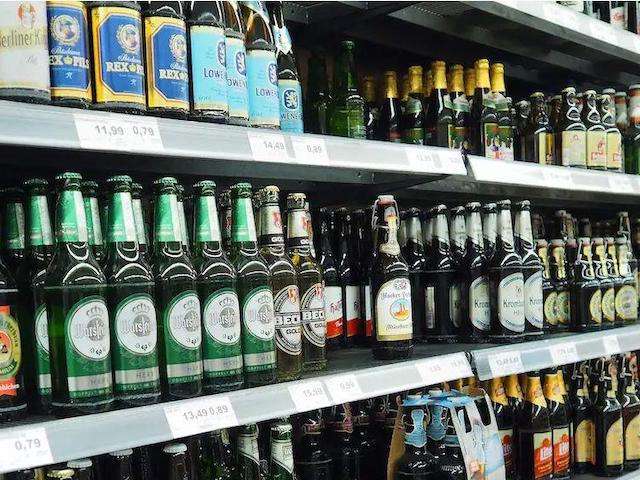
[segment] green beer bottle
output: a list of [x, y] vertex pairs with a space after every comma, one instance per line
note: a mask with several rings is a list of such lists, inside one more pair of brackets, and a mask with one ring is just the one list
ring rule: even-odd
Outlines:
[[232, 210], [232, 252], [231, 261], [237, 272], [237, 290], [241, 307], [243, 360], [246, 386], [251, 387], [274, 383], [276, 379], [276, 362], [274, 306], [269, 269], [265, 261], [259, 253], [258, 248], [251, 199], [251, 185], [247, 183], [238, 183], [231, 188]]
[[25, 231], [24, 198], [24, 191], [20, 188], [6, 188], [2, 190], [3, 208], [3, 254], [10, 273], [19, 284], [19, 272], [24, 265], [26, 252]]
[[237, 445], [238, 466], [239, 480], [261, 480], [260, 462], [258, 444], [258, 429], [256, 424], [249, 424], [242, 427], [238, 436]]
[[326, 368], [326, 326], [324, 306], [324, 287], [322, 270], [310, 251], [311, 242], [309, 236], [307, 213], [305, 209], [306, 197], [304, 193], [292, 193], [287, 196], [287, 253], [297, 271], [298, 287], [301, 293], [300, 305], [302, 320], [302, 332], [303, 370], [308, 371], [321, 370]]
[[104, 270], [108, 285], [107, 292], [108, 305], [112, 316], [112, 327], [111, 331], [113, 368], [115, 381], [114, 389], [117, 403], [123, 406], [133, 406], [155, 403], [160, 400], [160, 383], [158, 363], [157, 342], [158, 331], [154, 295], [154, 280], [151, 268], [139, 250], [132, 203], [131, 188], [132, 180], [128, 175], [110, 177], [107, 182], [110, 189], [109, 218], [107, 232], [107, 253]]
[[[85, 212], [88, 235], [88, 241], [96, 261], [102, 266], [105, 256], [103, 233], [103, 225], [101, 218], [97, 192], [98, 184], [94, 181], [81, 181], [81, 186], [84, 203]], [[108, 216], [103, 213], [102, 217], [105, 218]]]
[[263, 189], [260, 217], [262, 221], [261, 234], [259, 239], [260, 253], [267, 263], [271, 276], [272, 291], [274, 296], [275, 326], [275, 333], [277, 352], [277, 376], [279, 381], [284, 381], [300, 379], [302, 371], [302, 341], [300, 299], [297, 280], [296, 270], [290, 259], [285, 253], [285, 246], [279, 202], [279, 189], [275, 186], [268, 186]]
[[281, 420], [271, 424], [270, 460], [269, 469], [269, 480], [292, 480], [297, 477], [294, 473], [294, 464], [292, 442], [292, 426], [287, 420]]
[[149, 238], [145, 214], [142, 202], [142, 193], [143, 187], [138, 183], [133, 183], [131, 187], [132, 205], [138, 245], [138, 250], [141, 256], [146, 260], [148, 260], [149, 250]]
[[160, 375], [164, 400], [169, 400], [193, 397], [201, 394], [203, 372], [201, 356], [201, 344], [202, 338], [199, 299], [196, 290], [196, 273], [189, 259], [183, 249], [177, 195], [177, 181], [172, 177], [164, 177], [154, 181], [155, 193], [155, 228], [153, 255], [153, 271], [156, 282], [156, 306], [162, 320], [158, 322], [159, 337]]
[[333, 97], [329, 105], [329, 111], [328, 128], [329, 134], [338, 136], [362, 139], [366, 138], [366, 129], [364, 123], [365, 102], [357, 88], [357, 79], [353, 49], [355, 45], [353, 41], [346, 40], [341, 42], [340, 49], [336, 62], [333, 86], [334, 90]]
[[105, 300], [106, 290], [106, 279], [88, 243], [87, 220], [80, 185], [82, 177], [79, 173], [67, 172], [56, 177], [58, 193], [56, 204], [56, 245], [53, 257], [47, 269], [44, 287], [50, 348], [50, 360], [52, 384], [52, 404], [55, 415], [62, 416], [99, 412], [111, 409], [114, 400], [111, 368], [109, 314]]
[[222, 247], [224, 252], [229, 256], [231, 253], [231, 230], [232, 216], [231, 203], [230, 190], [222, 190], [219, 196], [220, 214], [220, 223], [222, 227]]
[[236, 274], [235, 270], [222, 251], [221, 236], [215, 198], [215, 181], [200, 181], [193, 186], [195, 196], [194, 215], [195, 219], [194, 234], [194, 249], [193, 262], [197, 275], [197, 286], [199, 295], [202, 300], [202, 322], [204, 327], [203, 350], [204, 376], [204, 389], [207, 394], [239, 389], [243, 386], [242, 363], [240, 307], [236, 289]]
[[27, 308], [35, 321], [25, 323], [23, 327], [25, 350], [25, 363], [28, 367], [28, 377], [27, 386], [29, 398], [29, 408], [36, 413], [49, 413], [51, 406], [51, 377], [50, 372], [48, 327], [43, 285], [44, 285], [46, 270], [53, 256], [54, 244], [47, 194], [48, 182], [40, 178], [26, 180], [23, 185], [26, 192], [27, 205], [26, 214], [26, 232], [25, 236], [27, 248], [26, 264], [27, 276], [29, 283], [29, 302]]
[[177, 197], [179, 220], [179, 225], [181, 237], [181, 241], [184, 253], [188, 256], [190, 255], [189, 232], [188, 232], [185, 209], [184, 200], [185, 195], [185, 191], [183, 186], [179, 184], [176, 185], [177, 191]]

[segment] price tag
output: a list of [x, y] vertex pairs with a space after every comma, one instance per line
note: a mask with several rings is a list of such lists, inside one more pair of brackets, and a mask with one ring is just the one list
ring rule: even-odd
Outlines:
[[609, 183], [612, 193], [634, 193], [634, 187], [631, 179], [627, 175], [623, 174], [617, 174], [613, 173], [609, 175]]
[[53, 463], [53, 459], [45, 429], [41, 427], [33, 428], [21, 428], [14, 430], [9, 430], [5, 433], [0, 435], [0, 452], [2, 452], [2, 460], [0, 463], [0, 473], [7, 472], [39, 466]]
[[568, 167], [558, 167], [556, 168], [550, 167], [548, 168], [544, 168], [543, 173], [544, 182], [547, 187], [565, 189], [574, 187], [574, 180]]
[[288, 387], [290, 395], [295, 405], [298, 412], [305, 412], [322, 408], [332, 405], [320, 381], [309, 381], [306, 382], [295, 384]]
[[201, 398], [179, 403], [174, 405], [170, 404], [164, 407], [164, 413], [172, 433], [173, 438], [179, 438], [238, 425], [238, 421], [236, 417], [235, 412], [228, 397], [224, 396], [211, 396], [213, 397]]
[[405, 150], [409, 162], [409, 166], [415, 170], [421, 172], [427, 172], [440, 173], [443, 168], [443, 164], [436, 150], [423, 147], [407, 147]]
[[105, 115], [73, 114], [77, 133], [81, 147], [87, 149], [129, 151], [136, 150], [149, 151], [160, 151], [164, 149], [157, 119], [131, 116], [131, 118], [125, 117]]
[[609, 335], [602, 338], [604, 349], [607, 355], [612, 355], [617, 354], [621, 352], [621, 347], [620, 347], [618, 339], [616, 335]]
[[568, 8], [556, 5], [555, 3], [547, 2], [542, 2], [543, 6], [543, 11], [545, 19], [552, 22], [574, 30], [579, 30], [579, 21], [574, 12]]
[[345, 375], [336, 377], [332, 377], [326, 380], [325, 383], [333, 400], [337, 404], [356, 400], [362, 397], [362, 392], [357, 379], [354, 374]]
[[286, 145], [285, 139], [283, 135], [279, 134], [249, 132], [248, 136], [253, 156], [256, 161], [267, 161], [278, 162], [290, 160]]
[[553, 345], [549, 347], [550, 354], [554, 365], [557, 366], [569, 364], [578, 362], [579, 359], [575, 343], [573, 342], [562, 343]]
[[302, 162], [327, 166], [329, 159], [324, 139], [320, 138], [315, 138], [291, 136], [291, 139], [296, 159]]
[[422, 379], [426, 385], [430, 385], [461, 378], [467, 378], [473, 375], [470, 365], [465, 354], [462, 352], [418, 362], [415, 364]]
[[492, 376], [491, 378], [507, 376], [513, 374], [521, 373], [525, 371], [519, 351], [511, 351], [502, 353], [490, 354], [487, 358]]
[[607, 23], [600, 21], [596, 19], [592, 19], [589, 23], [590, 23], [590, 31], [592, 36], [599, 40], [607, 42], [611, 44], [617, 44], [617, 34], [616, 30], [612, 26]]

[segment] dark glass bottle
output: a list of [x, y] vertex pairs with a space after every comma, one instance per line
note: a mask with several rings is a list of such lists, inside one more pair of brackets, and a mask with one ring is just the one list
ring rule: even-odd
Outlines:
[[497, 228], [497, 205], [494, 203], [488, 203], [482, 206], [482, 225], [484, 249], [487, 261], [490, 261], [494, 254], [496, 246]]
[[542, 282], [543, 304], [543, 331], [548, 333], [557, 330], [558, 319], [556, 313], [557, 294], [551, 279], [551, 270], [549, 264], [548, 243], [544, 238], [536, 240], [536, 253], [542, 265]]
[[624, 298], [627, 297], [629, 292], [625, 289], [625, 279], [620, 274], [614, 237], [608, 236], [604, 238], [606, 245], [606, 263], [608, 275], [612, 279], [614, 287], [615, 295], [614, 303], [615, 321], [615, 326], [622, 326], [624, 323], [627, 316], [627, 309], [624, 304], [629, 302]]
[[449, 91], [451, 103], [452, 119], [451, 148], [459, 149], [465, 153], [469, 153], [469, 145], [468, 130], [470, 119], [470, 112], [469, 99], [465, 96], [463, 76], [464, 66], [456, 64], [451, 67], [451, 77]]
[[561, 378], [561, 370], [557, 369], [548, 369], [544, 375], [544, 395], [547, 402], [549, 413], [549, 419], [552, 432], [553, 456], [553, 479], [564, 480], [571, 478], [571, 468], [570, 461], [571, 457], [570, 426], [571, 420], [568, 407], [562, 394], [564, 386], [560, 384], [565, 382]]
[[531, 110], [529, 101], [525, 100], [521, 100], [515, 103], [514, 126], [514, 149], [516, 160], [523, 160], [526, 158], [525, 151], [525, 137], [524, 137], [530, 114], [530, 110]]
[[425, 99], [423, 91], [423, 82], [422, 67], [418, 66], [410, 66], [408, 72], [408, 94], [401, 121], [401, 128], [402, 142], [405, 143], [421, 145], [425, 143]]
[[513, 121], [510, 111], [511, 107], [509, 97], [506, 96], [506, 90], [504, 78], [504, 65], [501, 63], [493, 63], [490, 68], [490, 81], [496, 113], [498, 125], [498, 145], [497, 158], [501, 160], [514, 161], [514, 147], [513, 142], [514, 138], [513, 131]]
[[[638, 318], [638, 297], [636, 279], [633, 268], [637, 271], [637, 262], [631, 251], [629, 238], [625, 235], [621, 235], [616, 238], [616, 253], [618, 261], [618, 267], [623, 283], [616, 298], [616, 307], [624, 324], [636, 322]], [[633, 267], [630, 265], [633, 261]]]
[[576, 92], [574, 87], [567, 87], [562, 90], [561, 110], [559, 120], [554, 127], [555, 160], [558, 165], [585, 168], [587, 167], [586, 154], [586, 149], [587, 141], [585, 125], [580, 118], [580, 112], [576, 103]]
[[545, 165], [551, 165], [555, 164], [554, 153], [554, 146], [553, 142], [554, 138], [545, 107], [545, 98], [543, 92], [535, 92], [530, 95], [530, 101], [531, 107], [526, 127], [523, 132], [524, 144], [524, 156], [522, 160], [529, 162]]
[[571, 328], [576, 331], [587, 330], [596, 330], [600, 328], [602, 324], [602, 294], [599, 283], [595, 276], [592, 260], [592, 250], [589, 238], [583, 237], [578, 240], [579, 245], [576, 251], [576, 256], [572, 266], [573, 276], [570, 295], [571, 301]]
[[353, 41], [345, 40], [341, 42], [339, 53], [336, 61], [333, 86], [333, 97], [329, 106], [328, 133], [332, 135], [361, 139], [366, 138], [366, 130], [364, 122], [365, 103], [357, 88], [356, 72], [354, 54], [355, 45]]
[[201, 461], [202, 465], [201, 475], [203, 479], [212, 480], [238, 480], [238, 474], [236, 462], [230, 442], [228, 431], [225, 429], [210, 432], [202, 437], [202, 446], [203, 452]]
[[466, 282], [466, 271], [464, 266], [464, 262], [466, 246], [466, 229], [465, 208], [461, 206], [451, 208], [449, 229], [450, 237], [450, 246], [451, 254], [456, 272], [454, 282], [452, 285], [452, 320], [458, 334], [464, 333], [465, 327], [465, 322], [468, 315], [468, 306]]
[[378, 139], [393, 142], [402, 142], [400, 126], [402, 113], [400, 101], [398, 95], [397, 75], [395, 71], [385, 71], [383, 74], [384, 79], [383, 88], [384, 97], [380, 108], [379, 129], [379, 134]]
[[452, 130], [453, 132], [452, 105], [447, 89], [446, 72], [446, 66], [444, 61], [435, 61], [431, 63], [433, 75], [433, 89], [428, 99], [428, 103], [425, 108], [425, 144], [434, 146], [454, 148]]
[[491, 94], [491, 88], [489, 76], [489, 61], [486, 59], [481, 59], [476, 62], [476, 85], [470, 114], [471, 118], [470, 136], [471, 148], [471, 153], [489, 158], [495, 159], [499, 159], [499, 142], [498, 119], [495, 108], [495, 103]]
[[556, 296], [554, 309], [555, 315], [555, 327], [550, 330], [568, 330], [571, 323], [571, 291], [572, 283], [567, 268], [568, 258], [564, 240], [560, 237], [556, 235], [551, 241], [550, 246], [549, 265], [550, 263], [551, 277]]
[[24, 283], [22, 279], [25, 263], [26, 251], [25, 226], [24, 191], [20, 188], [5, 188], [0, 193], [2, 197], [3, 206], [2, 239], [2, 253], [11, 276], [19, 283], [18, 287], [22, 288], [21, 283]]
[[326, 326], [326, 347], [331, 350], [339, 348], [343, 341], [343, 329], [344, 325], [343, 318], [343, 301], [341, 284], [338, 272], [337, 263], [333, 251], [331, 243], [331, 219], [335, 216], [333, 211], [323, 207], [319, 211], [320, 218], [319, 241], [318, 245], [319, 263], [323, 273], [324, 285], [324, 307]]
[[[423, 283], [426, 266], [426, 259], [424, 253], [420, 220], [420, 211], [416, 208], [412, 208], [407, 211], [407, 242], [402, 255], [408, 265], [411, 288], [412, 292], [422, 292], [424, 289]], [[411, 301], [411, 305], [413, 320], [413, 336], [416, 341], [423, 340], [424, 330], [425, 324], [419, 320], [424, 318], [424, 298], [419, 295], [412, 295]]]
[[513, 449], [513, 445], [515, 440], [514, 432], [515, 414], [512, 405], [510, 404], [506, 394], [502, 378], [498, 377], [488, 380], [488, 392], [493, 408], [503, 452], [505, 471], [506, 478], [512, 479], [516, 473], [516, 460]]
[[602, 296], [602, 328], [608, 328], [613, 327], [615, 320], [615, 293], [613, 277], [609, 275], [608, 266], [606, 259], [606, 245], [604, 239], [600, 237], [592, 238], [593, 260], [595, 278], [599, 283]]
[[379, 103], [377, 102], [376, 93], [375, 77], [370, 75], [363, 76], [362, 87], [363, 97], [365, 101], [365, 117], [366, 139], [377, 139], [379, 132], [379, 111], [378, 107]]
[[353, 441], [357, 447], [358, 451], [361, 475], [362, 478], [372, 478], [376, 477], [377, 473], [375, 465], [377, 445], [371, 431], [370, 400], [362, 400], [355, 402], [351, 402], [353, 424], [354, 426], [354, 434]]
[[625, 450], [624, 461], [624, 470], [637, 470], [640, 466], [640, 445], [638, 441], [639, 437], [638, 427], [640, 426], [640, 399], [638, 398], [636, 386], [633, 376], [632, 370], [635, 366], [636, 359], [631, 353], [619, 354], [618, 363], [618, 392], [617, 397], [622, 408], [624, 435], [624, 446]]
[[617, 399], [617, 367], [613, 359], [608, 359], [602, 365], [600, 372], [597, 398], [593, 407], [594, 414], [595, 454], [595, 474], [602, 476], [616, 476], [622, 473], [624, 462], [624, 433], [622, 408]]
[[88, 242], [90, 247], [97, 262], [102, 266], [105, 256], [103, 229], [103, 225], [101, 221], [100, 210], [97, 191], [98, 185], [95, 181], [85, 180], [81, 184], [88, 234]]
[[490, 315], [489, 282], [486, 257], [484, 251], [484, 245], [482, 232], [481, 205], [475, 201], [466, 205], [467, 218], [466, 223], [466, 254], [462, 264], [467, 276], [465, 282], [465, 286], [468, 290], [465, 296], [468, 300], [468, 324], [465, 330], [470, 339], [476, 342], [486, 342], [490, 329]]
[[587, 361], [576, 363], [573, 368], [571, 380], [570, 398], [572, 409], [572, 419], [573, 431], [570, 433], [573, 440], [573, 460], [572, 471], [576, 474], [582, 474], [587, 472], [590, 468], [592, 463], [594, 452], [594, 427], [593, 420], [592, 403], [589, 397], [589, 365]]
[[365, 332], [361, 314], [359, 266], [354, 242], [353, 219], [352, 215], [345, 207], [337, 210], [336, 220], [339, 226], [338, 248], [338, 270], [342, 291], [343, 315], [343, 346], [348, 347], [353, 346], [358, 338]]
[[596, 92], [593, 90], [586, 90], [583, 95], [583, 100], [584, 104], [581, 113], [581, 120], [586, 128], [586, 160], [587, 168], [592, 169], [605, 170], [607, 158], [607, 141], [605, 129], [602, 123], [599, 111], [598, 112], [596, 101]]
[[297, 445], [296, 451], [294, 456], [296, 471], [301, 480], [331, 480], [333, 475], [332, 458], [327, 449], [326, 443], [323, 435], [325, 427], [323, 416], [321, 410], [313, 410], [302, 415], [301, 437]]
[[602, 94], [598, 98], [598, 109], [600, 113], [602, 124], [605, 130], [606, 138], [606, 170], [616, 172], [623, 172], [624, 161], [623, 156], [622, 137], [621, 133], [616, 124], [616, 119], [614, 101], [615, 89], [604, 89]]
[[330, 448], [330, 452], [332, 459], [332, 478], [335, 480], [362, 480], [360, 459], [358, 448], [353, 439], [353, 432], [354, 432], [351, 408], [349, 403], [344, 404], [337, 405], [330, 408], [330, 415], [327, 421], [327, 427], [329, 431]]
[[312, 48], [308, 63], [308, 78], [303, 110], [304, 118], [304, 128], [306, 132], [326, 135], [328, 132], [328, 109], [330, 101], [330, 94], [328, 85], [325, 54], [317, 48]]

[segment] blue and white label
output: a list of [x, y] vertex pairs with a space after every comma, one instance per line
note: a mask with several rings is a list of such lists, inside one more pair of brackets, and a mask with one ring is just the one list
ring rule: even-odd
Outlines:
[[274, 24], [272, 26], [272, 32], [274, 37], [274, 41], [277, 49], [282, 53], [287, 54], [292, 51], [292, 43], [290, 35], [286, 25], [281, 28]]
[[232, 37], [226, 37], [226, 63], [227, 85], [227, 96], [228, 100], [229, 116], [244, 119], [248, 119], [249, 113], [248, 86], [246, 68], [246, 53], [243, 39]]
[[191, 65], [191, 72], [193, 99], [194, 110], [213, 110], [228, 111], [226, 54], [225, 37], [223, 27], [204, 26], [191, 26], [190, 31]]
[[282, 131], [297, 133], [303, 133], [303, 117], [301, 91], [301, 87], [299, 81], [295, 80], [278, 80], [279, 109], [280, 113], [280, 126]]
[[267, 50], [252, 50], [247, 53], [247, 74], [249, 94], [249, 121], [252, 126], [272, 126], [279, 127], [280, 121], [278, 95], [278, 89], [277, 70], [275, 53]]

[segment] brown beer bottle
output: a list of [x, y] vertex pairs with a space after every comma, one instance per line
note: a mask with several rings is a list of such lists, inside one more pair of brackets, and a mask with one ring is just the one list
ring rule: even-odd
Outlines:
[[619, 355], [618, 369], [619, 373], [618, 398], [621, 405], [623, 418], [624, 440], [625, 453], [624, 458], [624, 470], [637, 470], [640, 466], [640, 399], [638, 398], [636, 385], [633, 378], [632, 368], [636, 368], [635, 364], [636, 360], [635, 355], [629, 353]]
[[489, 61], [486, 59], [481, 59], [476, 62], [476, 85], [471, 110], [471, 127], [470, 131], [471, 153], [493, 159], [499, 159], [499, 148], [498, 119], [492, 94], [489, 75]]
[[571, 329], [575, 331], [592, 330], [600, 329], [602, 324], [602, 295], [599, 283], [595, 276], [592, 260], [592, 251], [589, 238], [581, 237], [578, 242], [575, 260], [572, 267], [573, 273], [573, 281], [571, 287]]
[[465, 256], [461, 262], [462, 270], [466, 276], [463, 288], [467, 289], [463, 296], [468, 301], [467, 308], [467, 316], [468, 320], [466, 330], [467, 336], [476, 342], [486, 341], [490, 328], [490, 314], [489, 283], [486, 257], [484, 251], [481, 216], [480, 211], [481, 207], [479, 202], [470, 202], [465, 207], [467, 215], [466, 224], [466, 243]]
[[494, 412], [503, 451], [505, 471], [505, 475], [507, 479], [515, 478], [516, 472], [516, 460], [513, 449], [514, 439], [514, 423], [515, 419], [513, 407], [510, 404], [506, 394], [502, 378], [497, 377], [488, 381], [487, 389], [490, 397]]
[[536, 252], [540, 260], [543, 267], [542, 276], [543, 308], [543, 331], [548, 333], [557, 329], [557, 321], [556, 309], [557, 293], [551, 280], [551, 272], [548, 251], [548, 244], [545, 239], [541, 238], [536, 240]]
[[562, 92], [561, 108], [560, 113], [559, 120], [554, 127], [555, 147], [555, 160], [558, 165], [585, 168], [587, 167], [585, 155], [586, 149], [586, 129], [580, 118], [580, 113], [576, 101], [576, 92], [574, 87], [566, 87]]
[[331, 243], [331, 224], [335, 221], [333, 212], [324, 207], [319, 212], [320, 218], [319, 241], [318, 245], [319, 259], [319, 263], [323, 273], [324, 287], [324, 309], [326, 325], [326, 345], [328, 349], [339, 349], [343, 341], [343, 300], [342, 291], [335, 258]]
[[575, 474], [585, 473], [589, 470], [594, 454], [594, 427], [593, 420], [592, 403], [589, 397], [589, 363], [585, 361], [574, 365], [572, 373], [570, 395], [570, 399], [572, 407], [572, 423], [573, 455], [574, 461], [572, 469]]
[[356, 343], [356, 339], [364, 333], [364, 323], [361, 316], [360, 307], [360, 287], [359, 270], [354, 242], [353, 221], [352, 215], [345, 207], [337, 210], [337, 221], [339, 226], [338, 249], [338, 271], [342, 288], [343, 320], [343, 346], [348, 347], [352, 346]]
[[570, 419], [568, 411], [568, 407], [562, 394], [564, 387], [560, 384], [559, 369], [549, 369], [545, 372], [544, 381], [544, 394], [548, 404], [550, 425], [552, 430], [553, 456], [553, 480], [565, 480], [571, 478], [570, 460], [571, 456], [570, 447]]
[[593, 90], [586, 90], [583, 95], [584, 105], [581, 114], [581, 119], [586, 128], [586, 158], [587, 168], [592, 169], [605, 170], [607, 158], [607, 138], [604, 126], [603, 126], [596, 102], [596, 92]]
[[530, 95], [531, 108], [525, 129], [523, 133], [524, 143], [524, 161], [546, 165], [554, 165], [554, 160], [553, 135], [548, 116], [546, 112], [545, 98], [543, 92], [535, 92]]
[[[427, 265], [422, 242], [422, 236], [420, 220], [420, 211], [416, 208], [410, 208], [407, 212], [406, 226], [407, 236], [407, 242], [403, 252], [403, 257], [408, 265], [411, 288], [412, 292], [422, 292], [424, 288], [423, 286], [425, 270]], [[419, 321], [424, 317], [425, 299], [422, 295], [412, 295], [412, 313], [414, 324], [414, 339], [419, 339], [422, 334], [423, 324]]]
[[434, 83], [431, 95], [426, 101], [425, 124], [425, 144], [435, 146], [452, 148], [452, 104], [447, 90], [446, 73], [446, 66], [444, 61], [434, 61], [432, 64], [432, 70], [434, 77]]
[[506, 90], [504, 78], [504, 65], [500, 63], [491, 64], [490, 71], [490, 78], [491, 88], [493, 95], [498, 125], [498, 144], [497, 159], [501, 160], [514, 161], [513, 132], [513, 122], [510, 111], [510, 101], [506, 94]]
[[627, 310], [624, 305], [626, 303], [625, 298], [628, 292], [625, 288], [625, 280], [620, 274], [618, 261], [614, 237], [608, 236], [603, 240], [605, 241], [606, 255], [606, 262], [608, 274], [612, 280], [614, 287], [615, 294], [614, 299], [615, 323], [616, 326], [622, 326], [627, 315]]
[[469, 99], [466, 97], [464, 89], [463, 72], [464, 70], [462, 65], [456, 64], [451, 67], [451, 85], [449, 89], [449, 94], [452, 106], [452, 111], [451, 148], [460, 149], [465, 153], [469, 151], [468, 129], [469, 125], [470, 110]]
[[616, 476], [623, 472], [624, 460], [624, 435], [622, 409], [616, 397], [617, 383], [617, 368], [614, 360], [608, 359], [604, 363], [600, 374], [597, 399], [594, 405], [595, 445], [595, 474], [602, 476]]
[[398, 97], [397, 75], [395, 71], [385, 71], [383, 75], [384, 77], [384, 99], [380, 108], [379, 129], [378, 139], [393, 142], [402, 142], [400, 127], [401, 116], [402, 114], [400, 101]]
[[609, 275], [608, 266], [606, 259], [606, 246], [603, 238], [599, 237], [592, 239], [594, 273], [596, 278], [599, 282], [602, 295], [602, 328], [609, 328], [614, 326], [615, 316], [615, 294], [613, 278]]

